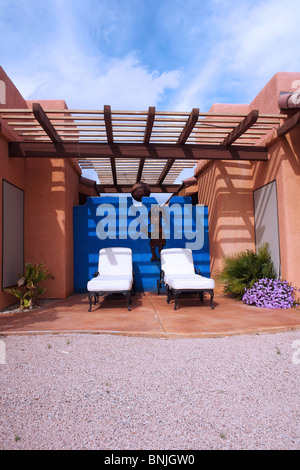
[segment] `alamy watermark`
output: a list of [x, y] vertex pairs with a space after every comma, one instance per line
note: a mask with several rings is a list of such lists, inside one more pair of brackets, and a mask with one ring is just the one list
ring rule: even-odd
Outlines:
[[6, 345], [4, 341], [2, 340], [0, 340], [0, 365], [5, 365], [6, 363]]
[[294, 80], [292, 83], [291, 88], [293, 91], [294, 92], [299, 92], [300, 90], [300, 80]]
[[4, 81], [0, 80], [0, 104], [6, 104], [6, 86]]
[[133, 205], [127, 206], [127, 198], [119, 198], [119, 204], [117, 209], [113, 204], [107, 203], [100, 204], [97, 208], [96, 212], [96, 216], [102, 217], [96, 227], [96, 233], [99, 239], [125, 240], [129, 238], [133, 240], [151, 238], [152, 240], [165, 239], [185, 240], [187, 248], [194, 250], [200, 250], [204, 244], [204, 205], [182, 204], [184, 205], [174, 203], [170, 206], [161, 206], [158, 204], [151, 204], [150, 210], [143, 204], [137, 206]]
[[[296, 365], [300, 365], [300, 339], [298, 340], [293, 341], [292, 345], [292, 349], [296, 349], [295, 350], [292, 355], [292, 363]], [[4, 341], [0, 339], [0, 365], [6, 365], [6, 345]]]
[[293, 364], [300, 364], [300, 340], [294, 340], [292, 344], [292, 348], [297, 350], [292, 354], [292, 360]]

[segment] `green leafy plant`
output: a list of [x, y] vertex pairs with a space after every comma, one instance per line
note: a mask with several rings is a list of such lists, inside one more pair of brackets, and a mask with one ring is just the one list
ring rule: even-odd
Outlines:
[[27, 309], [31, 309], [37, 305], [37, 299], [40, 295], [44, 293], [46, 289], [40, 285], [41, 282], [47, 280], [54, 279], [54, 276], [48, 272], [48, 268], [43, 264], [32, 264], [27, 262], [25, 265], [25, 269], [24, 274], [19, 274], [19, 279], [16, 288], [5, 289], [5, 291], [12, 294], [19, 299], [20, 305], [20, 309], [24, 310]]
[[251, 250], [246, 250], [234, 255], [225, 256], [223, 268], [217, 273], [216, 280], [222, 287], [224, 293], [240, 300], [241, 300], [246, 290], [252, 287], [254, 283], [263, 278], [276, 279], [277, 275], [270, 255], [268, 243], [265, 243], [255, 252]]

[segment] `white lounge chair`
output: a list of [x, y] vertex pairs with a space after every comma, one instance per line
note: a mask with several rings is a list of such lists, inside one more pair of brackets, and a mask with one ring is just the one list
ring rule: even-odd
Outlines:
[[92, 303], [96, 304], [99, 300], [99, 295], [118, 293], [123, 293], [127, 300], [127, 307], [130, 311], [131, 295], [135, 293], [134, 277], [132, 259], [132, 250], [129, 248], [119, 247], [103, 248], [99, 251], [98, 270], [87, 284], [88, 295], [90, 304], [89, 311], [91, 311]]
[[203, 302], [203, 295], [205, 292], [210, 294], [211, 298], [210, 305], [213, 310], [214, 307], [212, 301], [213, 301], [215, 284], [213, 279], [202, 276], [199, 270], [194, 268], [192, 252], [190, 249], [176, 248], [169, 249], [165, 249], [161, 251], [161, 268], [160, 279], [157, 280], [157, 291], [159, 295], [162, 285], [165, 285], [167, 289], [167, 302], [169, 303], [171, 295], [175, 298], [175, 305], [174, 309], [176, 310], [177, 306], [177, 299], [180, 294], [186, 292], [198, 292], [201, 302]]

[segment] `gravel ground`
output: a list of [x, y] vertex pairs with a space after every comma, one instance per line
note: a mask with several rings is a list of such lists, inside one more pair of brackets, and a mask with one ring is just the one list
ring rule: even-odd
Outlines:
[[0, 367], [0, 449], [61, 450], [65, 449], [146, 450], [259, 449], [300, 449], [300, 393], [300, 331], [284, 333], [213, 338], [159, 339], [108, 335], [72, 334], [61, 335], [7, 336], [0, 337], [2, 352]]

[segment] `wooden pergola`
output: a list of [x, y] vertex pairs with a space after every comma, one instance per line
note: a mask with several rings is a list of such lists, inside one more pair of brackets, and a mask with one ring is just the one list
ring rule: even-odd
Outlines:
[[178, 179], [183, 169], [194, 167], [198, 160], [241, 160], [260, 161], [268, 159], [267, 147], [257, 144], [271, 129], [277, 129], [278, 137], [286, 134], [300, 122], [299, 112], [291, 118], [284, 114], [261, 114], [255, 110], [247, 114], [201, 113], [197, 107], [190, 112], [174, 112], [158, 111], [153, 107], [149, 107], [148, 111], [113, 111], [110, 106], [104, 106], [104, 110], [44, 109], [39, 103], [33, 103], [32, 109], [0, 109], [0, 116], [14, 132], [17, 138], [9, 143], [9, 156], [13, 158], [23, 157], [52, 158], [75, 158], [82, 169], [94, 169], [100, 180], [99, 193], [116, 192], [129, 192], [134, 184], [143, 181], [148, 184], [152, 192], [176, 192], [179, 186]]

